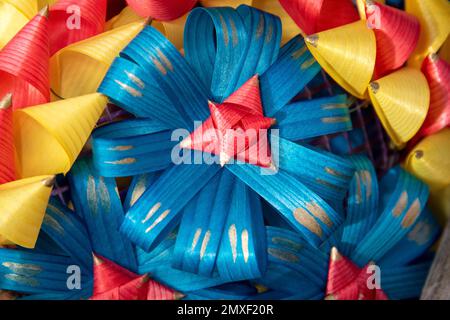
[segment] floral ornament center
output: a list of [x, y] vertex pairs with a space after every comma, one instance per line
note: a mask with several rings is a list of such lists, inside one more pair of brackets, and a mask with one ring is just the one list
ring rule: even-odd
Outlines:
[[267, 137], [268, 129], [276, 123], [275, 119], [264, 117], [260, 94], [259, 80], [257, 74], [245, 83], [222, 103], [219, 104], [209, 101], [210, 116], [207, 120], [180, 143], [181, 148], [188, 149], [197, 150], [209, 153], [219, 156], [220, 164], [223, 166], [228, 163], [233, 159], [265, 167], [269, 167], [273, 166], [272, 159]]
[[388, 300], [387, 296], [381, 288], [381, 276], [379, 267], [372, 262], [369, 263], [361, 269], [357, 266], [349, 259], [341, 255], [334, 246], [331, 251], [329, 266], [328, 280], [326, 290], [327, 295], [326, 300]]

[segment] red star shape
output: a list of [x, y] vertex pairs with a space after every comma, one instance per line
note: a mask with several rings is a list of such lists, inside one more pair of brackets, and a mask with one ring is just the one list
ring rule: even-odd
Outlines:
[[326, 291], [327, 295], [325, 299], [330, 300], [388, 300], [388, 298], [382, 289], [369, 289], [367, 283], [368, 278], [373, 274], [367, 270], [374, 263], [370, 263], [360, 270], [352, 261], [341, 255], [334, 246], [331, 251], [327, 286]]
[[171, 289], [164, 286], [153, 280], [147, 275], [137, 275], [102, 257], [94, 256], [94, 283], [93, 294], [90, 300], [177, 300], [183, 297], [183, 295]]
[[211, 115], [200, 127], [195, 130], [179, 144], [182, 148], [198, 150], [218, 155], [222, 166], [235, 158], [241, 161], [254, 164], [265, 167], [269, 167], [273, 166], [267, 139], [267, 130], [275, 123], [275, 119], [265, 117], [263, 113], [259, 85], [259, 80], [257, 75], [255, 75], [230, 96], [221, 105], [209, 101], [209, 107]]

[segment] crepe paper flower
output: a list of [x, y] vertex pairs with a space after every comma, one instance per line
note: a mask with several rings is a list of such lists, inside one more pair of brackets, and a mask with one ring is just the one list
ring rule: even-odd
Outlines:
[[11, 92], [13, 96], [12, 106], [15, 110], [32, 105], [42, 104], [50, 101], [49, 80], [48, 17], [48, 8], [44, 8], [12, 38], [0, 52], [0, 74], [2, 81], [0, 85], [0, 94], [2, 97]]
[[94, 256], [94, 282], [93, 295], [89, 300], [178, 300], [184, 296], [179, 293], [174, 291], [150, 279], [148, 275], [138, 276], [104, 258], [100, 257]]
[[[140, 197], [134, 197], [120, 231], [145, 251], [153, 250], [180, 223], [174, 251], [173, 266], [205, 278], [213, 278], [216, 265], [221, 279], [232, 281], [259, 277], [265, 270], [264, 243], [259, 240], [264, 232], [260, 201], [255, 191], [277, 208], [287, 221], [316, 247], [339, 225], [342, 217], [319, 196], [334, 202], [344, 197], [353, 169], [348, 162], [328, 154], [321, 154], [280, 137], [279, 172], [273, 175], [260, 176], [261, 167], [255, 165], [231, 164], [222, 168], [216, 164], [172, 165], [170, 150], [175, 142], [170, 139], [173, 129], [184, 128], [186, 135], [194, 130], [194, 120], [205, 120], [209, 117], [208, 100], [218, 105], [232, 102], [239, 111], [246, 106], [244, 114], [235, 113], [240, 123], [248, 116], [250, 127], [258, 125], [261, 117], [280, 119], [280, 132], [298, 139], [350, 129], [347, 100], [342, 95], [304, 105], [300, 103], [287, 104], [320, 70], [299, 36], [282, 48], [278, 58], [278, 45], [281, 34], [279, 20], [274, 16], [246, 6], [242, 6], [235, 10], [230, 8], [194, 9], [188, 17], [185, 34], [185, 60], [171, 44], [152, 27], [146, 27], [115, 60], [99, 90], [110, 97], [111, 101], [137, 116], [153, 119], [128, 120], [100, 128], [93, 136], [94, 163], [102, 176], [109, 177], [137, 175], [133, 184], [140, 187]], [[162, 174], [150, 185], [138, 183], [139, 174], [163, 170]], [[209, 153], [178, 149], [179, 154], [196, 157], [213, 156]], [[206, 52], [217, 56], [205, 65]], [[255, 118], [250, 117], [247, 109], [260, 114]], [[208, 31], [216, 29], [217, 39]], [[259, 86], [255, 78], [246, 82], [259, 73]], [[288, 72], [290, 82], [283, 80]], [[310, 126], [318, 130], [311, 134]], [[261, 108], [257, 95], [261, 96]], [[298, 126], [303, 122], [309, 126]], [[310, 110], [308, 116], [303, 110]]]
[[14, 154], [13, 131], [13, 126], [12, 99], [12, 94], [8, 94], [0, 100], [0, 148], [2, 152], [0, 155], [0, 185], [11, 181], [15, 180], [15, 161]]
[[283, 7], [291, 16], [305, 35], [309, 35], [313, 34], [357, 21], [359, 18], [358, 13], [351, 0], [322, 0], [318, 1], [310, 0], [280, 0], [280, 2]]
[[421, 128], [414, 138], [410, 141], [410, 145], [414, 146], [421, 138], [431, 135], [450, 125], [450, 101], [449, 97], [450, 89], [450, 65], [444, 60], [434, 53], [428, 56], [424, 61], [422, 67], [422, 71], [427, 79], [430, 90], [430, 107], [426, 118]]
[[45, 174], [67, 173], [82, 149], [104, 109], [108, 99], [99, 93], [92, 94], [36, 106], [16, 111], [14, 115], [14, 121], [15, 125], [14, 132], [15, 145], [17, 156], [17, 169], [20, 177], [30, 177]]
[[375, 81], [370, 84], [369, 94], [373, 105], [384, 127], [395, 145], [402, 148], [419, 130], [425, 120], [429, 108], [430, 98], [430, 90], [425, 76], [418, 70], [408, 67], [401, 69]]
[[2, 218], [0, 222], [0, 241], [1, 245], [15, 243], [27, 248], [33, 248], [39, 233], [44, 214], [54, 181], [54, 176], [44, 175], [15, 181], [3, 184], [0, 184], [0, 202], [2, 205]]
[[447, 0], [438, 0], [434, 1], [430, 0], [423, 1], [419, 0], [405, 0], [405, 10], [418, 18], [421, 26], [421, 31], [418, 44], [407, 63], [414, 67], [420, 68], [424, 60], [429, 54], [437, 52], [442, 45], [447, 39], [450, 32], [450, 27], [448, 23], [450, 16], [450, 6]]
[[36, 0], [2, 0], [0, 3], [0, 49], [4, 47], [16, 34], [20, 30], [35, 16], [38, 11]]
[[150, 17], [159, 20], [173, 20], [181, 16], [186, 13], [194, 7], [197, 1], [198, 0], [174, 0], [170, 1], [160, 0], [127, 0], [128, 5], [138, 14], [143, 17]]
[[425, 138], [419, 143], [410, 152], [405, 160], [405, 165], [406, 169], [426, 183], [427, 183], [433, 193], [450, 185], [450, 162], [448, 156], [449, 149], [443, 146], [448, 146], [448, 142], [450, 141], [450, 128], [445, 128], [440, 131], [432, 135]]
[[[258, 282], [270, 289], [268, 293], [282, 291], [281, 298], [290, 299], [300, 298], [305, 299], [321, 298], [336, 299], [409, 299], [419, 296], [431, 262], [424, 254], [434, 242], [439, 233], [439, 227], [431, 214], [425, 207], [428, 196], [428, 189], [424, 184], [398, 167], [391, 169], [378, 185], [374, 168], [366, 157], [354, 156], [350, 158], [357, 168], [351, 184], [347, 201], [347, 213], [345, 221], [327, 243], [318, 249], [311, 247], [297, 234], [285, 229], [271, 227], [267, 229], [269, 264], [266, 274]], [[367, 279], [372, 284], [377, 284], [367, 276], [374, 276], [371, 264], [379, 267], [380, 282], [374, 287], [367, 287]]]
[[51, 75], [51, 90], [58, 96], [65, 99], [79, 96], [94, 93], [97, 89], [113, 60], [119, 53], [136, 35], [144, 26], [144, 22], [136, 22], [97, 35], [79, 42], [74, 43], [62, 49], [52, 56], [50, 61]]
[[377, 43], [377, 51], [374, 75], [375, 80], [403, 66], [417, 45], [420, 33], [420, 25], [418, 19], [414, 16], [403, 11], [392, 7], [366, 0], [359, 2], [365, 17], [369, 21], [372, 15], [376, 14], [375, 21], [367, 22], [372, 24]]
[[83, 0], [75, 2], [71, 0], [59, 0], [50, 7], [49, 26], [52, 31], [50, 34], [50, 54], [52, 55], [61, 49], [71, 44], [91, 37], [103, 32], [106, 18], [107, 0]]

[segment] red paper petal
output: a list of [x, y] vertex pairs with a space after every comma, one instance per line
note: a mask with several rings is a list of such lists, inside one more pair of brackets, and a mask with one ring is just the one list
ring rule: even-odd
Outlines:
[[[60, 0], [50, 7], [49, 25], [51, 30], [50, 37], [50, 52], [51, 56], [62, 48], [74, 43], [88, 38], [103, 32], [106, 18], [107, 0]], [[78, 19], [79, 25], [75, 25]]]
[[426, 76], [430, 89], [430, 107], [424, 123], [422, 127], [414, 139], [412, 145], [418, 142], [419, 139], [437, 132], [450, 125], [450, 64], [435, 54], [431, 54], [425, 59], [422, 66], [422, 71]]
[[143, 17], [151, 17], [158, 20], [172, 20], [177, 18], [181, 16], [193, 8], [197, 1], [195, 0], [131, 0], [127, 0], [128, 5], [138, 14]]
[[301, 29], [305, 33], [309, 35], [343, 25], [359, 20], [359, 16], [357, 11], [351, 0], [280, 0], [281, 5]]
[[245, 111], [251, 113], [258, 115], [263, 115], [262, 104], [260, 94], [260, 89], [259, 78], [256, 74], [246, 82], [236, 91], [227, 98], [224, 102], [224, 104], [234, 104], [237, 108], [241, 107], [245, 108]]
[[379, 8], [370, 10], [365, 10], [369, 20], [371, 14], [380, 15], [377, 25], [373, 25], [377, 44], [377, 52], [374, 78], [377, 79], [400, 67], [405, 63], [416, 46], [419, 38], [420, 30], [420, 25], [417, 18], [401, 10], [378, 3], [366, 6], [375, 6]]
[[45, 11], [41, 11], [10, 40], [0, 53], [0, 72], [2, 79], [0, 86], [0, 97], [8, 93], [13, 93], [13, 108], [15, 109], [33, 105], [42, 104], [48, 102], [50, 98], [49, 83], [49, 61], [48, 20]]
[[2, 184], [15, 180], [15, 164], [14, 157], [13, 136], [12, 119], [11, 95], [8, 95], [0, 100], [0, 106], [0, 172], [0, 184]]

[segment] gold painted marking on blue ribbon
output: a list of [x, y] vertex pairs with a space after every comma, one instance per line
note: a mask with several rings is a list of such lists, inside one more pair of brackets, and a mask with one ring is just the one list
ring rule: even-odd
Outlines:
[[39, 282], [35, 279], [20, 275], [14, 274], [6, 274], [4, 277], [9, 280], [25, 285], [32, 286], [30, 287], [35, 287], [39, 285]]
[[291, 57], [295, 60], [296, 60], [305, 54], [307, 50], [307, 47], [306, 46], [302, 46], [302, 47], [298, 49], [291, 54]]
[[318, 178], [316, 178], [316, 182], [325, 186], [329, 188], [331, 188], [335, 190], [342, 190], [339, 187], [322, 179]]
[[44, 223], [51, 227], [53, 229], [60, 234], [64, 234], [64, 230], [62, 226], [51, 216], [48, 214], [47, 213], [44, 217]]
[[272, 39], [273, 35], [273, 25], [271, 24], [269, 24], [265, 38], [265, 43], [269, 43]]
[[87, 179], [86, 197], [90, 211], [91, 211], [93, 216], [97, 216], [97, 200], [96, 183], [94, 177], [90, 174]]
[[150, 227], [146, 229], [145, 233], [147, 233], [151, 231], [154, 228], [166, 218], [170, 212], [170, 209], [166, 210], [153, 222], [153, 223]]
[[19, 275], [30, 277], [38, 274], [43, 270], [40, 266], [32, 264], [24, 264], [12, 262], [3, 262], [2, 265], [7, 268], [9, 269], [16, 274]]
[[431, 232], [431, 226], [427, 223], [423, 221], [419, 221], [414, 227], [408, 234], [407, 238], [411, 241], [415, 242], [418, 245], [423, 245], [429, 240]]
[[229, 20], [232, 32], [231, 34], [232, 36], [232, 43], [233, 47], [236, 47], [238, 44], [238, 39], [239, 41], [237, 34], [237, 30], [234, 21], [231, 19]]
[[307, 203], [307, 209], [311, 214], [317, 218], [323, 223], [329, 227], [332, 227], [333, 223], [330, 219], [326, 212], [325, 212], [323, 208], [316, 203], [314, 202], [309, 202], [311, 203]]
[[273, 248], [269, 248], [268, 251], [269, 254], [274, 257], [280, 260], [293, 263], [299, 262], [299, 257], [294, 254], [279, 249]]
[[146, 177], [147, 176], [143, 175], [141, 176], [140, 176], [132, 192], [132, 193], [130, 201], [130, 207], [134, 205], [136, 202], [142, 195], [145, 192], [146, 188]]
[[202, 242], [200, 253], [200, 259], [202, 259], [203, 258], [207, 248], [207, 246], [210, 240], [211, 235], [211, 231], [209, 229], [205, 234], [205, 235]]
[[72, 221], [68, 219], [64, 212], [62, 212], [59, 208], [55, 206], [50, 203], [47, 206], [47, 208], [51, 210], [52, 214], [54, 214], [58, 216], [60, 218], [64, 220], [65, 220], [65, 222], [72, 224]]
[[110, 196], [106, 185], [104, 179], [104, 177], [100, 177], [98, 185], [97, 190], [99, 196], [100, 204], [104, 212], [109, 213], [111, 210], [111, 205]]
[[347, 117], [326, 117], [321, 119], [321, 121], [324, 123], [334, 123], [347, 122], [351, 120]]
[[367, 170], [363, 170], [362, 172], [361, 170], [361, 175], [362, 179], [364, 182], [366, 190], [366, 199], [368, 199], [371, 197], [372, 193], [372, 178], [370, 172]]
[[191, 251], [194, 251], [197, 245], [199, 238], [201, 234], [202, 230], [201, 228], [197, 228], [197, 229], [194, 235], [191, 247]]
[[249, 255], [249, 248], [248, 244], [249, 238], [248, 230], [246, 229], [244, 229], [241, 234], [242, 249], [243, 253], [244, 261], [246, 263], [248, 263]]
[[259, 14], [259, 18], [258, 25], [256, 29], [256, 38], [260, 38], [263, 34], [264, 30], [265, 19], [264, 18], [264, 14], [260, 13], [262, 14]]
[[322, 237], [322, 230], [319, 224], [305, 209], [301, 208], [296, 208], [293, 213], [296, 221], [310, 231], [319, 237]]
[[355, 200], [356, 204], [360, 204], [362, 201], [362, 197], [361, 182], [359, 172], [356, 172], [355, 175], [356, 192], [355, 196]]
[[159, 59], [165, 66], [165, 67], [171, 71], [175, 70], [174, 69], [172, 64], [165, 54], [159, 49], [157, 49], [157, 54]]
[[131, 95], [135, 97], [141, 97], [143, 96], [141, 92], [120, 81], [119, 80], [115, 80], [115, 81], [117, 84]]
[[146, 216], [142, 221], [142, 223], [146, 223], [160, 208], [162, 204], [160, 203], [162, 202], [158, 202], [150, 209]]
[[154, 58], [152, 58], [152, 61], [153, 63], [162, 75], [167, 75], [167, 71], [160, 61], [158, 59]]
[[113, 151], [125, 151], [130, 150], [134, 148], [132, 145], [127, 145], [125, 146], [118, 146], [109, 148], [108, 150]]
[[406, 191], [402, 191], [401, 195], [397, 202], [392, 211], [393, 216], [395, 217], [399, 217], [405, 209], [408, 201], [408, 195]]
[[303, 247], [302, 244], [296, 243], [295, 241], [288, 239], [280, 237], [273, 237], [271, 240], [273, 244], [283, 245], [288, 247], [293, 250], [298, 251]]
[[233, 262], [235, 263], [237, 259], [237, 232], [235, 224], [233, 224], [229, 227], [228, 234], [228, 235], [232, 252]]
[[326, 167], [324, 168], [327, 173], [332, 175], [336, 177], [345, 178], [349, 178], [348, 176], [330, 167]]
[[310, 58], [304, 62], [303, 62], [301, 66], [301, 70], [304, 70], [312, 66], [316, 61], [314, 57], [312, 57]]
[[408, 228], [412, 226], [420, 214], [421, 210], [421, 204], [419, 200], [420, 199], [415, 199], [414, 201], [406, 213], [401, 223], [402, 227], [404, 228]]
[[322, 110], [327, 110], [344, 109], [348, 109], [348, 105], [344, 103], [340, 103], [342, 104], [323, 104], [321, 107]]
[[229, 37], [227, 25], [225, 20], [222, 15], [219, 14], [219, 17], [222, 29], [224, 40], [225, 47], [229, 45]]
[[134, 158], [125, 158], [120, 160], [114, 161], [105, 161], [104, 163], [108, 164], [119, 165], [123, 165], [136, 163], [138, 161]]
[[143, 81], [135, 75], [125, 70], [125, 73], [131, 81], [137, 85], [140, 89], [144, 89], [145, 87], [145, 85]]

